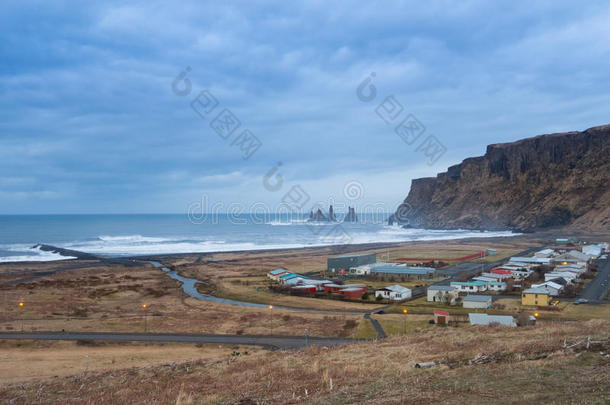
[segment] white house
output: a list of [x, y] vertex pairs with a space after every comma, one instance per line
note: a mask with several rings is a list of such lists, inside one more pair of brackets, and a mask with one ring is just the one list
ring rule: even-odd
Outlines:
[[555, 296], [559, 295], [559, 294], [563, 288], [563, 286], [554, 282], [550, 281], [540, 284], [533, 284], [532, 283], [531, 288], [535, 289], [538, 288], [546, 288], [549, 292], [551, 296]]
[[427, 301], [432, 302], [443, 302], [447, 299], [452, 303], [458, 295], [457, 289], [451, 286], [443, 285], [432, 285], [427, 288]]
[[551, 258], [533, 257], [511, 257], [509, 261], [509, 262], [517, 264], [524, 264], [537, 265], [550, 264], [552, 259]]
[[458, 282], [450, 282], [450, 286], [454, 287], [460, 292], [482, 292], [487, 290], [487, 284], [484, 282], [474, 280], [476, 281]]
[[534, 254], [534, 257], [543, 258], [548, 258], [556, 256], [558, 254], [552, 249], [544, 249], [539, 251]]
[[492, 297], [488, 295], [468, 295], [463, 298], [463, 308], [477, 308], [486, 309], [491, 307], [492, 303]]
[[602, 254], [603, 250], [602, 246], [600, 245], [586, 245], [582, 247], [582, 253], [587, 255], [592, 258], [596, 258], [600, 256]]
[[547, 281], [551, 281], [552, 279], [560, 277], [572, 283], [577, 282], [579, 279], [579, 274], [575, 272], [568, 271], [565, 271], [561, 272], [555, 272], [547, 273], [543, 276], [545, 276], [545, 282]]
[[379, 289], [375, 291], [375, 296], [377, 297], [381, 296], [382, 298], [389, 299], [395, 301], [399, 301], [409, 299], [412, 297], [412, 293], [411, 289], [398, 285], [392, 285], [387, 287]]
[[487, 286], [488, 290], [493, 291], [506, 291], [507, 287], [507, 286], [506, 282], [500, 281], [491, 281], [493, 282], [489, 282]]

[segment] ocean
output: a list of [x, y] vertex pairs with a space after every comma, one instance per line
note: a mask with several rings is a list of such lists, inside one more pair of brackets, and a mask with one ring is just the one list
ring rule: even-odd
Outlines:
[[0, 262], [37, 261], [63, 260], [67, 257], [33, 248], [38, 244], [46, 244], [90, 253], [105, 257], [118, 257], [159, 254], [290, 248], [345, 244], [453, 239], [469, 237], [490, 237], [515, 235], [509, 232], [483, 232], [467, 230], [442, 230], [406, 229], [396, 226], [388, 226], [386, 220], [389, 214], [361, 215], [358, 223], [309, 223], [303, 215], [280, 214], [268, 214], [264, 215], [244, 214], [237, 215], [217, 214], [193, 219], [184, 214], [168, 214], [144, 215], [0, 215]]

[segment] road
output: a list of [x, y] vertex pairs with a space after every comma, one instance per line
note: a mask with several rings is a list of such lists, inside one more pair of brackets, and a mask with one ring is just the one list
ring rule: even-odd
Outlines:
[[[493, 262], [486, 262], [482, 263], [470, 262], [462, 262], [446, 268], [437, 270], [437, 274], [441, 276], [445, 276], [450, 278], [437, 283], [437, 285], [449, 285], [450, 282], [462, 273], [467, 273], [471, 277], [479, 273], [490, 270], [508, 261], [510, 259], [506, 258]], [[539, 246], [533, 247], [513, 255], [515, 256], [525, 256], [533, 252], [537, 251], [542, 247]]]
[[593, 303], [602, 301], [607, 294], [610, 286], [610, 259], [599, 259], [594, 261], [598, 267], [598, 273], [596, 277], [587, 284], [585, 288], [581, 293], [581, 297], [586, 299]]
[[122, 342], [128, 341], [149, 342], [208, 343], [216, 344], [247, 345], [261, 346], [270, 349], [296, 349], [315, 344], [319, 346], [333, 346], [358, 342], [358, 339], [338, 338], [328, 338], [297, 336], [236, 335], [188, 334], [149, 334], [127, 333], [79, 332], [0, 332], [0, 339], [9, 340], [68, 340], [72, 341], [79, 340], [107, 341]]
[[385, 339], [387, 336], [381, 325], [376, 319], [372, 318], [371, 318], [370, 314], [365, 314], [364, 316], [365, 320], [366, 320], [370, 321], [377, 334], [379, 339]]

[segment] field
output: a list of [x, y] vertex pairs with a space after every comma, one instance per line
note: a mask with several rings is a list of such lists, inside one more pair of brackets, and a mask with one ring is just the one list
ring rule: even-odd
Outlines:
[[[177, 403], [185, 404], [264, 403], [293, 403], [332, 404], [381, 402], [390, 404], [413, 403], [425, 404], [440, 403], [576, 403], [605, 404], [610, 398], [610, 376], [607, 372], [610, 362], [604, 353], [608, 353], [609, 345], [594, 343], [588, 351], [583, 344], [571, 349], [564, 349], [564, 341], [571, 343], [590, 337], [593, 342], [605, 340], [610, 333], [610, 324], [600, 321], [566, 323], [551, 322], [535, 327], [517, 328], [489, 327], [463, 328], [436, 328], [422, 331], [416, 335], [390, 337], [383, 341], [361, 343], [326, 349], [314, 347], [288, 352], [257, 351], [246, 355], [226, 355], [220, 358], [202, 358], [180, 364], [141, 367], [101, 372], [93, 371], [72, 376], [1, 386], [0, 398], [19, 404], [37, 402], [90, 403]], [[415, 362], [438, 361], [440, 366], [422, 369], [414, 368]]]
[[[456, 257], [489, 247], [500, 251], [494, 259], [515, 254], [540, 240], [513, 238], [499, 240], [469, 240], [398, 244], [386, 248], [376, 247], [324, 248], [170, 256], [157, 258], [184, 276], [200, 279], [199, 291], [226, 298], [275, 305], [273, 310], [200, 301], [184, 295], [179, 284], [160, 270], [142, 262], [77, 261], [34, 264], [0, 264], [0, 297], [3, 309], [0, 319], [1, 331], [79, 331], [302, 335], [307, 331], [311, 336], [350, 337], [375, 340], [333, 348], [311, 347], [297, 351], [273, 352], [257, 348], [220, 345], [68, 342], [0, 341], [0, 400], [15, 403], [53, 402], [72, 403], [365, 403], [384, 398], [384, 403], [455, 403], [572, 402], [603, 403], [608, 399], [608, 357], [608, 348], [578, 352], [563, 349], [563, 342], [589, 337], [601, 341], [610, 335], [610, 307], [606, 305], [575, 305], [563, 302], [556, 310], [541, 310], [537, 326], [520, 328], [472, 327], [463, 322], [454, 327], [440, 327], [429, 323], [434, 308], [442, 308], [461, 319], [474, 310], [429, 303], [423, 298], [392, 305], [293, 296], [271, 292], [266, 272], [280, 267], [317, 277], [325, 269], [327, 256], [358, 252], [376, 252], [380, 261], [388, 250], [397, 257]], [[372, 289], [398, 283], [412, 288], [438, 280], [351, 280], [347, 282], [366, 282]], [[513, 315], [522, 310], [519, 299], [500, 298], [491, 313]], [[377, 333], [363, 314], [383, 306], [383, 313], [371, 316], [380, 323], [389, 339], [377, 340]], [[444, 364], [430, 369], [414, 369], [413, 364], [419, 361], [437, 361]], [[468, 365], [468, 360], [481, 355], [491, 358], [486, 364]], [[298, 311], [279, 310], [278, 306], [303, 308]]]

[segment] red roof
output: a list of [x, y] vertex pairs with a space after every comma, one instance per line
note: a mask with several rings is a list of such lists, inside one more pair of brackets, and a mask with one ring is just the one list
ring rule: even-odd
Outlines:
[[434, 310], [434, 314], [436, 315], [445, 316], [449, 316], [449, 313], [445, 311], [438, 310]]
[[491, 270], [491, 273], [500, 274], [511, 274], [512, 272], [511, 270], [507, 270], [498, 268], [495, 268]]

